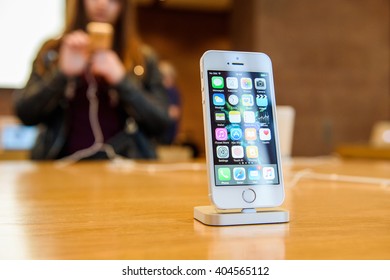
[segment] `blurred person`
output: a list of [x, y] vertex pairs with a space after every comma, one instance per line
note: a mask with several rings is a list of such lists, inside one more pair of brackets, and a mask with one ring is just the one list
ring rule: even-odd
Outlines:
[[[56, 159], [64, 158], [77, 160], [82, 159], [102, 159], [116, 155], [132, 158], [156, 158], [155, 139], [163, 133], [169, 122], [167, 94], [162, 82], [156, 57], [151, 50], [141, 44], [135, 28], [135, 6], [132, 0], [75, 0], [74, 10], [62, 36], [58, 39], [50, 40], [44, 44], [33, 63], [31, 75], [24, 89], [15, 91], [15, 113], [25, 125], [39, 125], [40, 133], [31, 152], [31, 158], [35, 160]], [[114, 30], [112, 48], [91, 51], [91, 39], [86, 30], [88, 22], [110, 23]]]
[[159, 139], [162, 144], [172, 144], [175, 140], [178, 133], [181, 115], [182, 114], [181, 103], [181, 98], [180, 93], [176, 84], [177, 75], [176, 71], [174, 67], [170, 62], [166, 61], [161, 61], [159, 64], [159, 68], [162, 75], [163, 84], [167, 90], [169, 103], [169, 109], [168, 107], [169, 116], [171, 120], [170, 124], [165, 134]]

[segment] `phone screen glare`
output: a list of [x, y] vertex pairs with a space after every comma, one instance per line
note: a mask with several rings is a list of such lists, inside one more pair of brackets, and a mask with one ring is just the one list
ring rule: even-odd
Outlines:
[[275, 134], [273, 126], [273, 115], [269, 77], [267, 72], [239, 72], [212, 70], [208, 72], [210, 104], [210, 115], [213, 116], [211, 125], [212, 135], [215, 182], [217, 186], [236, 185], [275, 184], [279, 183], [278, 165], [276, 153]]

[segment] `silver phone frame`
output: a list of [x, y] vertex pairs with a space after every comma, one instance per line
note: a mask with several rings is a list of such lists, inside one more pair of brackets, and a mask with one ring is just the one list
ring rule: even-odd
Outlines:
[[[252, 208], [273, 207], [280, 206], [283, 202], [285, 197], [282, 167], [276, 111], [275, 93], [271, 58], [263, 53], [227, 51], [210, 50], [204, 53], [200, 60], [203, 113], [206, 154], [209, 192], [209, 195], [212, 202], [218, 209], [237, 209]], [[210, 108], [209, 87], [207, 74], [208, 70], [225, 71], [265, 72], [269, 73], [269, 83], [273, 115], [275, 142], [279, 180], [279, 184], [267, 185], [241, 185], [215, 186], [214, 162], [212, 136]], [[250, 203], [243, 200], [243, 192], [251, 188], [256, 193], [256, 199]]]

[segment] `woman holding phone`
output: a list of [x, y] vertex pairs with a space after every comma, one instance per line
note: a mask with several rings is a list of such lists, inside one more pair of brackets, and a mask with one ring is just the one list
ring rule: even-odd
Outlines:
[[[169, 122], [167, 95], [163, 86], [156, 58], [152, 51], [141, 44], [135, 28], [135, 8], [132, 0], [75, 0], [64, 34], [58, 39], [50, 40], [43, 45], [33, 64], [31, 75], [25, 87], [15, 92], [15, 112], [25, 125], [39, 125], [40, 132], [31, 154], [32, 159], [38, 160], [68, 158], [73, 160], [88, 159], [102, 159], [119, 155], [130, 158], [156, 158], [154, 139], [163, 133]], [[93, 48], [93, 34], [88, 34], [87, 27], [92, 21], [113, 26], [105, 31], [113, 30], [113, 34], [105, 34], [112, 37], [111, 46], [104, 48]]]

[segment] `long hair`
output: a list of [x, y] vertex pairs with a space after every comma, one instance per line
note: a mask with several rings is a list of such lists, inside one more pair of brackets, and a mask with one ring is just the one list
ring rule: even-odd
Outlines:
[[[144, 57], [141, 48], [141, 43], [137, 32], [136, 21], [136, 9], [134, 0], [121, 0], [122, 6], [118, 19], [114, 26], [113, 50], [117, 53], [127, 71], [132, 70], [135, 66], [140, 65], [144, 68]], [[67, 0], [67, 9], [66, 24], [64, 32], [59, 40], [54, 40], [50, 41], [43, 47], [42, 51], [44, 51], [51, 48], [58, 49], [60, 45], [62, 36], [76, 30], [85, 30], [88, 23], [88, 20], [86, 16], [85, 6], [83, 0]]]

